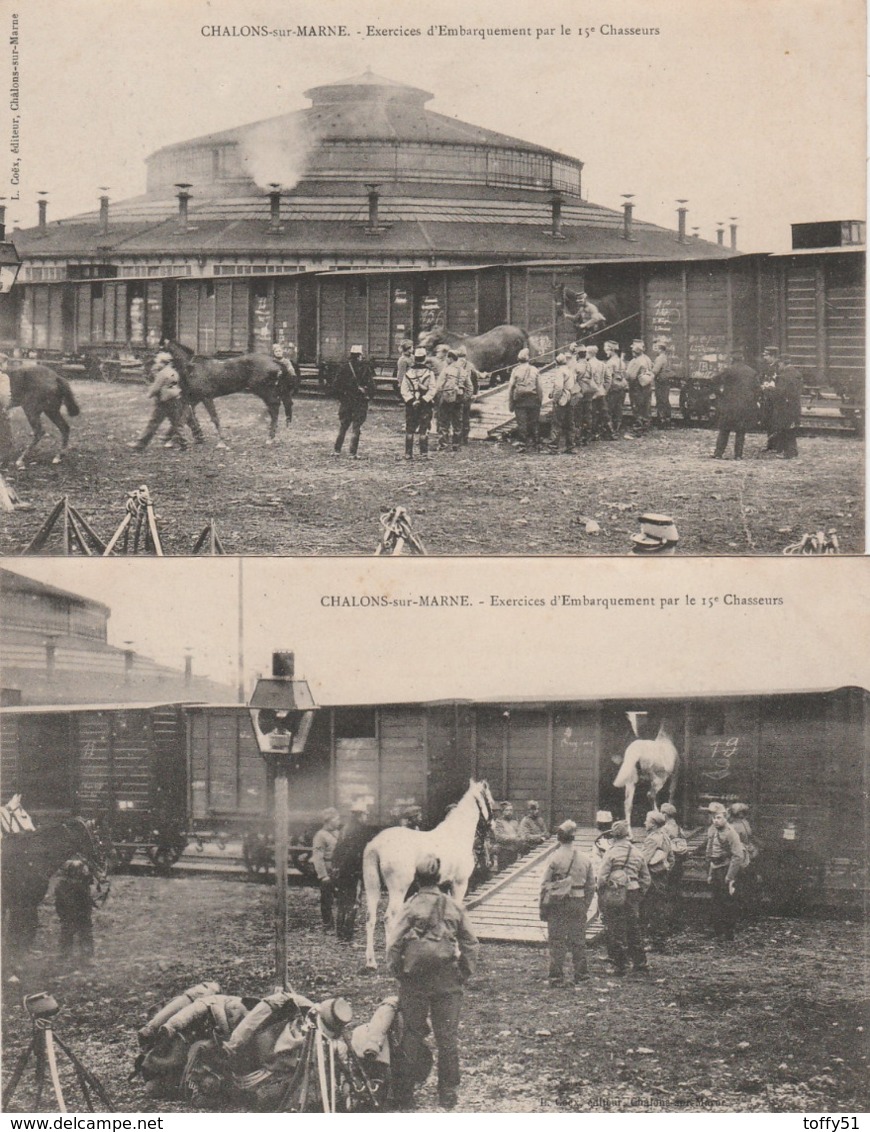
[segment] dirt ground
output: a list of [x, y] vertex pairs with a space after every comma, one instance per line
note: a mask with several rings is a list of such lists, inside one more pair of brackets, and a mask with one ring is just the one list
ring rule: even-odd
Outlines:
[[[637, 441], [592, 444], [573, 457], [519, 454], [507, 443], [476, 441], [458, 455], [438, 454], [428, 463], [402, 461], [403, 411], [398, 405], [374, 404], [363, 432], [360, 461], [330, 456], [338, 419], [336, 402], [299, 399], [290, 431], [281, 427], [276, 445], [266, 446], [266, 415], [257, 399], [238, 395], [218, 402], [231, 449], [217, 450], [210, 423], [206, 423], [207, 445], [182, 454], [155, 443], [143, 454], [124, 447], [143, 427], [150, 411], [142, 387], [76, 382], [75, 391], [83, 412], [73, 422], [72, 448], [61, 466], [50, 463], [59, 443], [53, 425], [28, 468], [8, 474], [21, 498], [33, 504], [33, 510], [0, 516], [0, 554], [20, 554], [61, 496], [66, 495], [105, 540], [123, 518], [125, 493], [145, 482], [154, 497], [165, 553], [189, 554], [201, 529], [213, 517], [228, 553], [311, 555], [373, 554], [380, 535], [379, 513], [393, 506], [404, 506], [430, 555], [625, 554], [642, 511], [665, 512], [677, 521], [681, 554], [777, 554], [807, 531], [836, 527], [842, 552], [863, 552], [863, 442], [836, 436], [801, 438], [799, 460], [759, 459], [765, 438], [749, 436], [745, 461], [710, 461], [715, 434], [707, 429], [676, 429]], [[11, 418], [16, 441], [23, 448], [30, 434], [22, 414], [15, 410]], [[586, 519], [596, 519], [601, 532], [586, 534]]]
[[[547, 988], [546, 955], [544, 949], [501, 944], [482, 945], [480, 967], [463, 1005], [461, 1110], [479, 1112], [664, 1111], [867, 1112], [870, 1101], [868, 993], [864, 927], [851, 921], [768, 918], [745, 928], [734, 943], [717, 945], [706, 939], [697, 921], [675, 938], [670, 954], [650, 956], [650, 976], [607, 977], [600, 951], [592, 952], [592, 979], [578, 990]], [[136, 1051], [135, 1030], [165, 1001], [202, 978], [217, 979], [225, 991], [259, 996], [272, 988], [272, 887], [222, 879], [115, 877], [109, 903], [95, 915], [97, 960], [93, 968], [64, 973], [56, 961], [57, 923], [46, 900], [40, 914], [39, 950], [29, 961], [18, 985], [3, 981], [4, 1079], [28, 1035], [19, 995], [49, 989], [63, 1005], [56, 1029], [106, 1085], [118, 1111], [183, 1111], [179, 1102], [144, 1100], [141, 1081], [127, 1081]], [[361, 974], [362, 942], [342, 946], [319, 929], [316, 891], [291, 889], [290, 970], [296, 989], [316, 999], [340, 992], [351, 1001], [359, 1021], [395, 986], [386, 974]], [[433, 1080], [419, 1094], [423, 1111], [436, 1109]]]

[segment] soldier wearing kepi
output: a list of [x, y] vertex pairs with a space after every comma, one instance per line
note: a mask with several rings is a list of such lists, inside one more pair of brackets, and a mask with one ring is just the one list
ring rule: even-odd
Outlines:
[[656, 355], [652, 365], [656, 404], [656, 423], [658, 428], [671, 428], [670, 382], [673, 374], [669, 353], [669, 345], [667, 339], [658, 339], [654, 344]]
[[[586, 948], [586, 930], [587, 912], [593, 896], [595, 883], [594, 872], [590, 857], [575, 846], [576, 824], [568, 819], [557, 828], [558, 848], [550, 859], [542, 883], [542, 914], [546, 914], [550, 952], [549, 985], [553, 987], [563, 985], [565, 959], [568, 951], [572, 954], [574, 986], [588, 979]], [[544, 907], [545, 895], [550, 899]]]
[[669, 874], [674, 865], [674, 855], [670, 839], [664, 828], [667, 823], [667, 816], [658, 810], [647, 812], [645, 822], [646, 836], [641, 848], [650, 873], [651, 883], [644, 897], [642, 907], [642, 918], [647, 936], [655, 951], [664, 951], [671, 918], [670, 913], [670, 899]]
[[652, 363], [645, 351], [643, 339], [635, 339], [631, 345], [631, 358], [626, 366], [626, 377], [628, 382], [630, 402], [634, 418], [634, 436], [643, 436], [651, 427], [652, 402], [652, 388], [653, 380]]
[[279, 391], [282, 397], [282, 402], [285, 407], [287, 425], [292, 421], [293, 413], [293, 397], [298, 387], [298, 372], [293, 362], [292, 357], [295, 346], [291, 341], [285, 344], [275, 342], [272, 348], [273, 359], [281, 369], [281, 378], [279, 382]]
[[94, 878], [86, 862], [81, 857], [77, 856], [66, 861], [61, 869], [61, 875], [55, 886], [55, 907], [60, 923], [60, 953], [62, 958], [70, 958], [78, 939], [83, 962], [89, 963], [93, 955], [92, 906], [91, 887], [94, 883]]
[[619, 351], [619, 344], [614, 340], [609, 340], [604, 343], [605, 359], [604, 364], [608, 382], [607, 405], [614, 439], [620, 439], [626, 390], [628, 390], [628, 382], [625, 375], [625, 365]]
[[743, 864], [745, 855], [739, 836], [728, 823], [726, 808], [720, 802], [708, 805], [708, 812], [713, 816], [708, 832], [706, 847], [706, 857], [708, 868], [708, 883], [711, 889], [711, 930], [714, 937], [728, 940], [733, 940], [739, 906], [735, 898], [737, 877]]
[[758, 422], [760, 386], [756, 372], [744, 362], [743, 351], [735, 348], [731, 354], [731, 364], [714, 376], [713, 383], [717, 393], [717, 413], [719, 428], [713, 458], [722, 459], [728, 444], [730, 433], [734, 429], [734, 460], [742, 459], [746, 432]]
[[580, 397], [574, 367], [568, 364], [568, 359], [565, 353], [560, 352], [555, 356], [556, 366], [552, 373], [553, 381], [550, 397], [553, 402], [553, 418], [549, 448], [552, 453], [558, 454], [561, 446], [564, 442], [564, 454], [573, 454], [575, 447], [574, 423], [575, 399]]
[[333, 455], [339, 457], [348, 429], [351, 435], [349, 451], [351, 457], [357, 460], [361, 428], [367, 418], [369, 401], [375, 396], [374, 373], [371, 364], [363, 358], [362, 346], [354, 345], [351, 349], [348, 362], [340, 370], [336, 383], [336, 391], [339, 398], [339, 418], [340, 426], [334, 447]]
[[421, 347], [414, 351], [413, 364], [406, 368], [400, 387], [400, 394], [405, 404], [405, 459], [413, 459], [414, 437], [418, 436], [419, 450], [421, 458], [428, 459], [428, 436], [432, 418], [435, 395], [435, 379], [427, 360], [426, 350]]
[[463, 446], [469, 443], [471, 406], [480, 389], [481, 379], [481, 374], [468, 359], [466, 347], [460, 345], [457, 349], [457, 363], [461, 370], [465, 371], [471, 383], [472, 390], [470, 395], [466, 395], [463, 400], [462, 423], [461, 437]]
[[622, 975], [626, 973], [626, 959], [631, 959], [635, 971], [646, 971], [647, 967], [639, 920], [641, 901], [651, 882], [648, 866], [641, 851], [631, 843], [629, 824], [624, 821], [616, 821], [611, 830], [612, 843], [601, 862], [598, 878], [599, 906], [605, 928], [608, 957], [613, 965], [613, 974]]
[[540, 449], [539, 425], [543, 394], [538, 368], [530, 364], [530, 354], [528, 348], [522, 348], [517, 355], [518, 363], [511, 371], [508, 394], [509, 410], [515, 414], [518, 428], [519, 450], [525, 452], [530, 445], [534, 450]]
[[609, 375], [606, 365], [598, 357], [598, 347], [594, 345], [587, 345], [586, 350], [587, 363], [586, 368], [587, 377], [592, 386], [590, 409], [590, 429], [593, 437], [611, 440], [615, 438], [612, 428], [608, 410], [607, 395], [609, 391]]
[[337, 841], [333, 854], [332, 871], [337, 903], [336, 914], [336, 937], [343, 942], [352, 943], [362, 874], [364, 849], [375, 832], [367, 825], [367, 805], [359, 799], [352, 805], [349, 819]]
[[331, 931], [335, 925], [333, 910], [334, 884], [332, 877], [332, 861], [341, 823], [338, 811], [330, 806], [322, 813], [322, 826], [314, 835], [312, 843], [312, 861], [320, 886], [320, 907], [323, 928]]
[[456, 1108], [460, 1076], [458, 1030], [464, 982], [474, 973], [477, 941], [464, 909], [438, 888], [441, 861], [433, 855], [427, 855], [417, 862], [415, 878], [419, 891], [406, 902], [392, 932], [388, 953], [388, 969], [399, 981], [399, 1007], [404, 1023], [401, 1056], [397, 1060], [394, 1096], [397, 1110], [415, 1108], [413, 1092], [421, 1074], [415, 1072], [430, 1021], [438, 1051], [438, 1092], [440, 1107], [448, 1109]]
[[777, 367], [772, 386], [766, 385], [769, 402], [768, 439], [766, 451], [770, 451], [785, 459], [792, 459], [798, 457], [797, 434], [800, 426], [802, 382], [799, 370], [788, 363], [788, 359], [783, 359], [782, 363]]
[[155, 355], [152, 368], [152, 380], [147, 392], [148, 397], [154, 400], [152, 415], [144, 431], [138, 440], [128, 444], [129, 448], [140, 451], [146, 449], [164, 419], [170, 421], [170, 435], [175, 439], [182, 450], [186, 450], [187, 444], [182, 432], [182, 425], [185, 419], [185, 408], [182, 398], [182, 389], [179, 375], [173, 364], [172, 356], [168, 352], [160, 351]]
[[538, 802], [534, 800], [528, 800], [526, 809], [526, 813], [520, 821], [518, 831], [525, 851], [538, 846], [548, 839], [549, 833], [546, 823], [541, 815]]
[[439, 449], [445, 450], [451, 447], [453, 452], [459, 451], [462, 441], [463, 404], [465, 400], [473, 397], [473, 387], [467, 367], [463, 367], [458, 364], [458, 354], [456, 349], [450, 347], [447, 352], [447, 363], [442, 370], [435, 384], [435, 394], [438, 407], [438, 418]]
[[396, 379], [398, 387], [401, 389], [402, 381], [408, 368], [414, 364], [413, 343], [407, 339], [403, 339], [400, 344], [400, 354], [397, 361], [396, 372]]

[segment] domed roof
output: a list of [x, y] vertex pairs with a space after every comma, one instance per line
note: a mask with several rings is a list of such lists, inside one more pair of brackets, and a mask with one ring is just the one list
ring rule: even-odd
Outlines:
[[377, 75], [368, 68], [362, 74], [332, 83], [313, 87], [303, 93], [315, 106], [352, 99], [356, 100], [384, 98], [395, 98], [424, 104], [435, 96], [430, 92]]

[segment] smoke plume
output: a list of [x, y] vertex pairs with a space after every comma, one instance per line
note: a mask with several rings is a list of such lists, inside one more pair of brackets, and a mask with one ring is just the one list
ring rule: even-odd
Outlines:
[[286, 190], [292, 189], [304, 175], [312, 142], [299, 123], [291, 118], [281, 118], [257, 124], [247, 131], [240, 148], [242, 167], [257, 185], [264, 188], [275, 182]]

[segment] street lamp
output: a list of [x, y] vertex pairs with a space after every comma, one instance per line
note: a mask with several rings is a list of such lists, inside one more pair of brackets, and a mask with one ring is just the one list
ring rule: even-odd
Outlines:
[[274, 804], [273, 809], [276, 888], [275, 925], [275, 958], [276, 974], [283, 989], [288, 990], [287, 965], [287, 940], [288, 918], [287, 885], [289, 835], [289, 771], [298, 765], [298, 759], [302, 756], [317, 708], [306, 680], [294, 680], [294, 654], [290, 652], [273, 653], [272, 677], [258, 679], [248, 706], [255, 739], [259, 750], [271, 769], [274, 786]]

